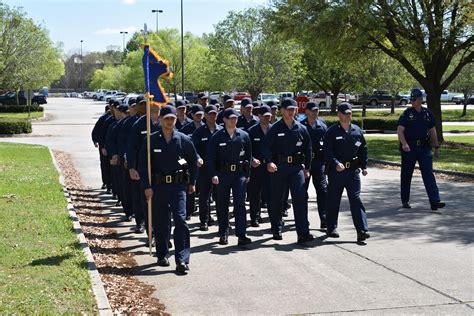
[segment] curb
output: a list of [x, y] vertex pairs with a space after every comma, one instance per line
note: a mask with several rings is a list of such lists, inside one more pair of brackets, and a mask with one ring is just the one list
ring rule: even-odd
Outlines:
[[[456, 176], [466, 178], [473, 180], [474, 180], [474, 173], [459, 172], [455, 171], [440, 169], [433, 169], [434, 174], [435, 173], [447, 175]], [[369, 158], [368, 160], [370, 164], [371, 163], [383, 164], [391, 166], [401, 167], [401, 163], [377, 159]], [[415, 166], [415, 169], [419, 170], [419, 166]]]
[[50, 148], [49, 151], [54, 165], [59, 174], [59, 181], [63, 188], [64, 196], [67, 201], [67, 210], [73, 223], [73, 228], [88, 263], [88, 268], [93, 292], [96, 299], [99, 315], [105, 315], [103, 316], [113, 315], [113, 313], [109, 302], [102, 282], [94, 259], [83, 232], [72, 202], [70, 195], [67, 189], [64, 185], [64, 177], [58, 165]]

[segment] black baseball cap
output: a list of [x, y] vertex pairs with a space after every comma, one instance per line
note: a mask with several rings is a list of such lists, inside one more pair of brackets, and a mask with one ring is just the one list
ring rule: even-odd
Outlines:
[[290, 98], [286, 98], [282, 101], [281, 106], [281, 108], [289, 109], [293, 109], [297, 108], [297, 104], [296, 101]]
[[241, 106], [246, 107], [251, 106], [249, 107], [253, 107], [252, 102], [253, 101], [249, 98], [245, 98], [241, 100]]
[[160, 113], [160, 117], [164, 118], [171, 117], [176, 117], [176, 108], [172, 106], [168, 105], [164, 105], [166, 106], [161, 107]]
[[414, 89], [412, 89], [410, 96], [410, 100], [414, 100], [413, 101], [419, 98], [423, 98], [423, 93], [420, 89], [416, 88]]
[[204, 111], [206, 114], [211, 113], [218, 113], [217, 107], [216, 106], [211, 104], [211, 105], [206, 106], [204, 110]]
[[198, 104], [196, 104], [191, 107], [191, 112], [193, 115], [198, 114], [204, 114], [204, 110], [202, 106]]
[[208, 98], [206, 94], [204, 93], [199, 93], [197, 96], [198, 99], [207, 99]]
[[319, 110], [319, 107], [317, 103], [313, 102], [310, 102], [306, 103], [305, 109], [308, 110]]
[[223, 113], [225, 113], [222, 115], [226, 118], [238, 117], [239, 115], [237, 111], [235, 109], [231, 108], [226, 108], [228, 109], [225, 109]]
[[346, 114], [352, 113], [352, 107], [350, 103], [344, 102], [338, 106], [338, 112], [340, 112]]
[[263, 116], [268, 115], [272, 116], [271, 109], [268, 105], [263, 105], [259, 107], [259, 111], [258, 113]]

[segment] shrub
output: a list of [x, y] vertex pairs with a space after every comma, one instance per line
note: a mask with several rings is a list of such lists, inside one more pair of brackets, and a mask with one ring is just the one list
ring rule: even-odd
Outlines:
[[5, 135], [9, 135], [27, 133], [31, 133], [32, 131], [32, 126], [30, 121], [23, 119], [14, 120], [10, 120], [0, 119], [0, 134]]
[[[28, 106], [24, 105], [0, 105], [0, 113], [23, 113], [28, 112]], [[44, 110], [45, 109], [41, 106], [38, 105], [34, 106], [30, 106], [30, 112], [43, 112]]]
[[[398, 117], [394, 118], [367, 118], [363, 119], [363, 124], [361, 118], [353, 118], [352, 122], [360, 127], [365, 130], [393, 131], [397, 130]], [[338, 122], [337, 117], [323, 117], [328, 127]]]

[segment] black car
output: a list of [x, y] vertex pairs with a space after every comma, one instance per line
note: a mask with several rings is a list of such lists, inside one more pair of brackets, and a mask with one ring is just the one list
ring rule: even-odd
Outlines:
[[[6, 104], [10, 105], [14, 105], [17, 104], [16, 96], [16, 92], [9, 92], [3, 95], [0, 95], [0, 105]], [[47, 102], [46, 97], [42, 95], [36, 95], [32, 98], [31, 103], [33, 105], [37, 105], [46, 104]], [[23, 91], [20, 91], [18, 97], [19, 101], [18, 99], [20, 105], [26, 105], [27, 101]]]
[[[385, 91], [374, 91], [372, 95], [367, 96], [366, 101], [368, 105], [372, 106], [376, 106], [380, 104], [391, 104], [392, 100], [392, 96], [389, 92]], [[396, 95], [395, 98], [395, 103], [397, 103], [400, 105], [405, 105], [409, 103], [410, 101], [408, 97], [404, 96]], [[350, 101], [351, 103], [356, 104], [361, 104], [362, 102], [362, 98], [359, 94], [359, 97], [355, 99]]]

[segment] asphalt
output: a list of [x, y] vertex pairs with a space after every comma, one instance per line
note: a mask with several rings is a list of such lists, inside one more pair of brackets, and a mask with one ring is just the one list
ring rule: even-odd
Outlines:
[[[173, 263], [169, 268], [156, 267], [156, 258], [149, 256], [147, 248], [143, 247], [144, 236], [132, 233], [133, 224], [120, 222], [119, 208], [110, 208], [111, 223], [115, 224], [124, 248], [133, 253], [139, 265], [136, 277], [156, 287], [154, 295], [164, 303], [169, 313], [178, 315], [187, 314], [315, 314], [324, 313], [373, 315], [386, 314], [439, 314], [474, 315], [474, 197], [472, 193], [472, 183], [461, 183], [438, 180], [442, 198], [448, 206], [440, 212], [431, 211], [420, 176], [414, 176], [412, 187], [412, 210], [400, 209], [399, 190], [399, 171], [370, 168], [369, 175], [362, 180], [362, 199], [366, 207], [371, 236], [366, 245], [358, 245], [348, 206], [347, 197], [343, 196], [339, 227], [340, 239], [327, 239], [319, 229], [314, 189], [310, 190], [309, 211], [312, 231], [318, 238], [306, 247], [297, 246], [291, 209], [282, 241], [273, 241], [268, 231], [269, 227], [267, 213], [263, 215], [266, 221], [260, 228], [249, 228], [248, 232], [253, 241], [246, 249], [238, 247], [236, 237], [230, 237], [228, 246], [220, 246], [216, 236], [217, 226], [211, 226], [208, 232], [199, 232], [197, 216], [190, 220], [192, 252], [188, 276], [176, 276]], [[1, 141], [41, 144], [70, 153], [85, 185], [95, 189], [100, 187], [99, 156], [90, 139], [90, 131], [103, 110], [105, 104], [88, 100], [50, 98], [46, 107], [47, 121], [38, 121], [33, 124], [33, 134], [12, 138], [0, 138]]]

